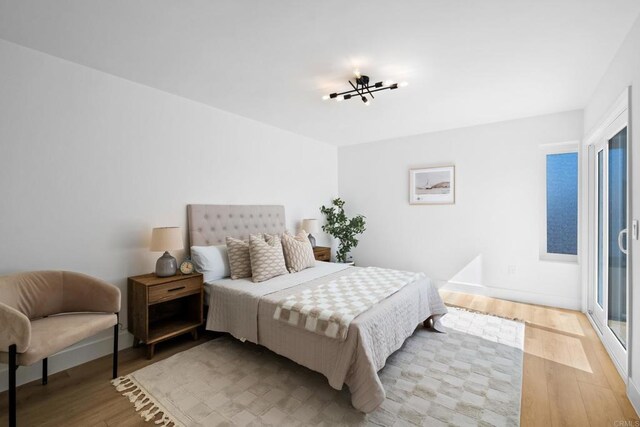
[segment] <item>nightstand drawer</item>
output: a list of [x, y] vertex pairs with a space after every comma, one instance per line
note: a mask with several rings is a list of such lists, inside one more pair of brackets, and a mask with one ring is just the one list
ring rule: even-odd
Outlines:
[[162, 284], [151, 286], [148, 289], [148, 300], [150, 304], [167, 301], [187, 295], [201, 292], [202, 284], [202, 277], [194, 277], [188, 279]]
[[313, 247], [314, 255], [315, 259], [318, 261], [323, 261], [330, 262], [331, 258], [331, 248], [327, 247], [315, 247], [314, 249]]

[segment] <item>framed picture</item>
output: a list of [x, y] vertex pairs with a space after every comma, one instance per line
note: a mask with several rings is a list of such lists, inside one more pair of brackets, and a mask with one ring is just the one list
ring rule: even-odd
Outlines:
[[410, 204], [455, 204], [455, 166], [451, 165], [449, 166], [432, 167], [416, 169], [410, 169], [409, 174], [410, 193], [409, 200]]

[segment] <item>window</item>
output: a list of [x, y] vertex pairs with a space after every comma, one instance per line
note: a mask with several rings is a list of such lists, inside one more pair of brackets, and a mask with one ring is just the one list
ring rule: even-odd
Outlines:
[[541, 238], [541, 258], [554, 260], [577, 261], [578, 247], [578, 160], [577, 145], [573, 143], [565, 143], [545, 147], [544, 153], [545, 187], [543, 226], [543, 232]]

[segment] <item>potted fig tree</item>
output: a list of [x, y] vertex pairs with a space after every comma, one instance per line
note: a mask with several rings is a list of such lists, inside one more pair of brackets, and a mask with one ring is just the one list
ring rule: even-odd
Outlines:
[[326, 224], [322, 226], [322, 230], [338, 240], [339, 244], [336, 256], [337, 261], [343, 263], [349, 263], [353, 264], [353, 262], [349, 257], [350, 251], [358, 245], [358, 241], [357, 236], [361, 234], [366, 230], [365, 225], [365, 217], [362, 215], [357, 215], [352, 218], [348, 218], [345, 213], [344, 208], [345, 203], [340, 197], [332, 200], [331, 206], [327, 207], [323, 205], [320, 210], [326, 219]]

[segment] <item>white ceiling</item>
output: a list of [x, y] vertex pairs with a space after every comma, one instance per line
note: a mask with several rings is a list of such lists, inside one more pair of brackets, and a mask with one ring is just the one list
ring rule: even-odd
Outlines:
[[[0, 0], [0, 37], [4, 39], [231, 112], [336, 145], [351, 144], [581, 108], [583, 108], [640, 11], [639, 0], [418, 0], [414, 1], [266, 0]], [[322, 94], [345, 89], [355, 67], [376, 80], [406, 80], [411, 84], [405, 89], [380, 93], [368, 108], [356, 99], [339, 103], [321, 100]]]

